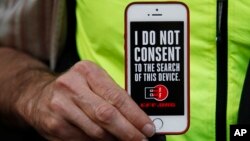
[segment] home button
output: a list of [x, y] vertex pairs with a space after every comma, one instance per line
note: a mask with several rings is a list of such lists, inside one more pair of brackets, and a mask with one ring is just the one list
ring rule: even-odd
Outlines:
[[163, 126], [163, 121], [159, 118], [157, 118], [153, 120], [153, 122], [155, 126], [156, 130], [158, 130], [162, 128]]

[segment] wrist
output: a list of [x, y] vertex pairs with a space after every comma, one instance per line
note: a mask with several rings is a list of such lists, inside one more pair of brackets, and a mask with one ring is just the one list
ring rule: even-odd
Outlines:
[[14, 117], [19, 120], [20, 123], [24, 125], [27, 123], [32, 125], [32, 121], [29, 121], [34, 118], [32, 117], [36, 112], [34, 110], [41, 96], [47, 93], [48, 93], [49, 89], [48, 88], [49, 86], [53, 81], [56, 77], [52, 72], [50, 72], [46, 69], [37, 68], [35, 69], [27, 69], [27, 71], [20, 72], [17, 76], [16, 80], [17, 79], [21, 80], [17, 86], [18, 89], [16, 90], [17, 96], [15, 101], [13, 101], [14, 106], [10, 105], [11, 108], [10, 113], [15, 113]]

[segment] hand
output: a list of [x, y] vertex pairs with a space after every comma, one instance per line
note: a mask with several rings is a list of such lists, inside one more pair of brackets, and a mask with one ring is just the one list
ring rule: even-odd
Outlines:
[[123, 141], [139, 141], [146, 140], [147, 137], [151, 137], [155, 131], [152, 121], [148, 117], [133, 101], [128, 94], [113, 81], [104, 70], [92, 63], [87, 61], [83, 61], [76, 64], [67, 72], [63, 74], [42, 88], [41, 93], [40, 93], [38, 88], [35, 94], [27, 96], [20, 97], [16, 104], [17, 110], [25, 120], [39, 131], [44, 136], [49, 140], [58, 141], [84, 141], [101, 140], [109, 141], [117, 139]]

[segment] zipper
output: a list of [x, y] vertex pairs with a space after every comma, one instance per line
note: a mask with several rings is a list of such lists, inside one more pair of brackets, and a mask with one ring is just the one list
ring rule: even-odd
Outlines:
[[228, 26], [227, 28], [228, 1], [226, 0], [217, 0], [217, 30], [217, 60], [217, 76], [216, 103], [216, 141], [226, 141], [227, 137], [227, 123], [226, 125], [227, 117], [227, 106], [228, 80], [228, 55], [227, 32]]

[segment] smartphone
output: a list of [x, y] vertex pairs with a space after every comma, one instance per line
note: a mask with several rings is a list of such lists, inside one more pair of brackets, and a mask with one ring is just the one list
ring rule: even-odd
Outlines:
[[188, 8], [184, 3], [178, 2], [136, 2], [128, 5], [125, 14], [125, 36], [126, 84], [126, 89], [133, 99], [144, 112], [149, 115], [156, 128], [156, 133], [163, 134], [181, 134], [186, 132], [189, 127], [189, 90], [189, 30], [189, 12]]

